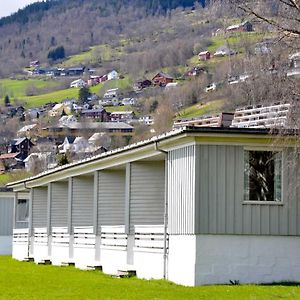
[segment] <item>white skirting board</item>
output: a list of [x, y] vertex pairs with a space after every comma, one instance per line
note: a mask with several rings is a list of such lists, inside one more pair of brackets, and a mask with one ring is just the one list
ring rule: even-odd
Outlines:
[[258, 236], [236, 235], [195, 235], [185, 236], [170, 236], [170, 246], [168, 264], [168, 279], [179, 284], [191, 286], [209, 284], [230, 284], [230, 281], [243, 284], [248, 283], [267, 283], [288, 281], [296, 282], [300, 282], [300, 237], [292, 236]]

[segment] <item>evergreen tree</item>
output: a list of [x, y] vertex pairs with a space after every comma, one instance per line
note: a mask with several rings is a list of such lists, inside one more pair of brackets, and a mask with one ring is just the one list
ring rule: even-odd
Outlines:
[[86, 102], [88, 98], [90, 95], [90, 91], [88, 87], [84, 87], [80, 88], [78, 96], [79, 101], [82, 102]]
[[59, 46], [61, 47], [58, 47], [53, 50], [49, 51], [48, 55], [48, 59], [54, 61], [65, 58], [65, 50], [63, 46]]
[[10, 105], [10, 99], [8, 95], [6, 95], [4, 99], [4, 103], [6, 107]]

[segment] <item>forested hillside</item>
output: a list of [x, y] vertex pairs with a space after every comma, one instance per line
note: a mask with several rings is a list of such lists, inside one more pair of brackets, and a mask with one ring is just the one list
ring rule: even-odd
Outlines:
[[[9, 17], [0, 19], [0, 75], [7, 75], [20, 70], [23, 67], [31, 60], [36, 59], [43, 61], [47, 61], [48, 52], [59, 46], [63, 46], [66, 50], [66, 54], [69, 55], [86, 50], [93, 45], [107, 43], [118, 42], [120, 34], [125, 37], [136, 36], [143, 30], [146, 36], [155, 31], [161, 27], [160, 18], [164, 18], [169, 14], [171, 9], [190, 7], [194, 5], [194, 0], [155, 0], [150, 1], [138, 0], [59, 0], [51, 0], [30, 5]], [[197, 4], [204, 4], [204, 0]], [[136, 23], [142, 20], [139, 25]], [[149, 26], [150, 22], [153, 26]]]

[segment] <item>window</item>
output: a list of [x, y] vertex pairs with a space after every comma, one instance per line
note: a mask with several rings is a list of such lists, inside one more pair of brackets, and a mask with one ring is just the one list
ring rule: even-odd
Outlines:
[[282, 152], [262, 151], [251, 151], [246, 150], [244, 154], [245, 154], [245, 176], [244, 180], [245, 186], [245, 201], [275, 201], [279, 202], [282, 201], [281, 196], [281, 184], [282, 178], [281, 174], [282, 166]]
[[29, 210], [29, 200], [25, 199], [19, 199], [17, 200], [16, 215], [16, 221], [19, 222], [28, 222]]

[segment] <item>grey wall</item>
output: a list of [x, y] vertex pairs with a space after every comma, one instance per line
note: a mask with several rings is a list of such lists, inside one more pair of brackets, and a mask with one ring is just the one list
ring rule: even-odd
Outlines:
[[94, 187], [94, 176], [88, 177], [73, 177], [73, 189], [72, 212], [72, 226], [93, 226], [93, 209]]
[[53, 182], [52, 185], [51, 206], [51, 226], [54, 227], [66, 227], [68, 224], [68, 182]]
[[11, 236], [13, 231], [13, 218], [14, 202], [14, 198], [12, 197], [8, 197], [4, 196], [6, 197], [0, 197], [0, 236]]
[[[283, 151], [283, 174], [282, 178], [283, 200], [281, 205], [244, 204], [244, 150], [243, 146], [197, 145], [195, 149], [195, 157], [193, 158], [193, 146], [189, 146], [189, 152], [185, 147], [171, 152], [169, 165], [170, 171], [169, 219], [170, 233], [175, 234], [242, 234], [265, 235], [300, 235], [300, 192], [299, 188], [300, 178], [300, 161], [288, 150]], [[195, 200], [193, 204], [193, 183], [195, 179]], [[184, 157], [183, 151], [186, 151], [186, 157]], [[192, 219], [196, 219], [193, 225]]]
[[126, 176], [125, 174], [125, 170], [112, 170], [110, 171], [99, 171], [98, 192], [98, 230], [100, 231], [101, 225], [125, 225], [125, 180]]
[[150, 162], [135, 162], [131, 164], [130, 193], [130, 223], [132, 232], [134, 225], [160, 225], [164, 223], [164, 205], [165, 183], [165, 170], [164, 172], [165, 165], [164, 161], [152, 161]]
[[32, 189], [32, 220], [33, 228], [38, 228], [47, 227], [47, 193], [48, 191], [47, 187], [38, 187], [40, 188], [36, 188]]

